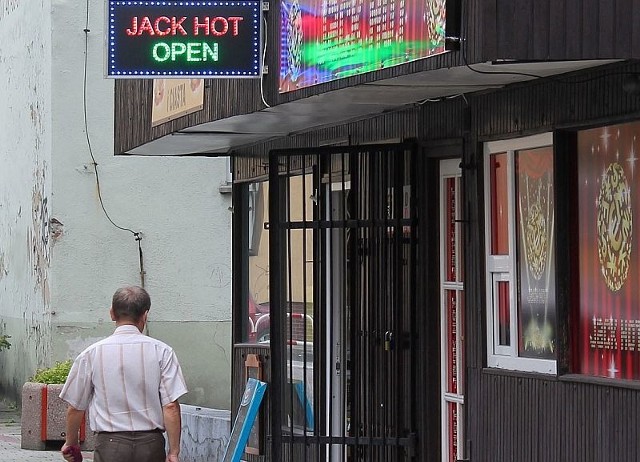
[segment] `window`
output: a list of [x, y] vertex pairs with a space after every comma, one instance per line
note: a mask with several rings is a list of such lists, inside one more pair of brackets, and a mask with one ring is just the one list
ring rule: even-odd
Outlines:
[[639, 159], [640, 122], [622, 124], [579, 131], [577, 135], [578, 145], [577, 179], [578, 209], [578, 297], [578, 332], [572, 332], [577, 338], [575, 355], [577, 359], [576, 372], [588, 375], [635, 380], [640, 380], [640, 256], [638, 252], [637, 219], [640, 209], [640, 189], [635, 174], [635, 167]]
[[[243, 213], [248, 213], [244, 218], [247, 230], [242, 230], [247, 240], [246, 265], [247, 270], [246, 289], [247, 320], [242, 339], [246, 343], [269, 343], [271, 335], [271, 320], [269, 258], [269, 229], [265, 224], [269, 222], [269, 180], [244, 185], [247, 190]], [[287, 326], [285, 332], [288, 344], [301, 345], [306, 342], [311, 346], [313, 321], [313, 229], [289, 229], [287, 233], [286, 255], [282, 256], [288, 260], [286, 281], [288, 285], [284, 290], [283, 294], [286, 299], [286, 308]], [[313, 215], [312, 174], [293, 176], [287, 180], [288, 198], [286, 216], [289, 221], [300, 222], [310, 219]]]
[[553, 147], [551, 133], [517, 139], [485, 143], [485, 211], [487, 310], [487, 334], [488, 366], [500, 368], [556, 374], [555, 258], [553, 253], [555, 242], [554, 212]]
[[247, 297], [248, 311], [248, 323], [243, 342], [254, 343], [268, 342], [270, 333], [269, 305], [269, 231], [263, 225], [269, 221], [268, 199], [269, 181], [248, 184], [247, 211], [248, 215], [246, 235], [248, 239], [248, 293]]

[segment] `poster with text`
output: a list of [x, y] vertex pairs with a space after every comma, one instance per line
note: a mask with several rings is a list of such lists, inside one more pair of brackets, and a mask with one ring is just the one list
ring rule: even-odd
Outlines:
[[591, 375], [625, 379], [640, 379], [640, 261], [634, 228], [637, 224], [640, 196], [636, 186], [637, 138], [640, 134], [640, 123], [630, 123], [582, 131], [578, 135], [579, 265], [579, 296], [580, 330], [578, 345], [578, 367], [580, 373]]
[[355, 75], [382, 69], [445, 52], [445, 38], [446, 0], [281, 0], [280, 80], [279, 89], [282, 93]]

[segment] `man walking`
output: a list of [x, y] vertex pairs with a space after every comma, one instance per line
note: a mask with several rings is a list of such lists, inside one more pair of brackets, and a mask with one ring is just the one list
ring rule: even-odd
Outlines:
[[[178, 360], [172, 348], [160, 341], [142, 334], [151, 304], [149, 294], [141, 287], [131, 286], [118, 289], [114, 294], [110, 311], [111, 319], [116, 322], [115, 332], [110, 336], [88, 347], [75, 360], [60, 396], [69, 406], [67, 411], [66, 440], [62, 448], [63, 457], [69, 462], [73, 462], [73, 455], [70, 450], [79, 444], [78, 435], [83, 416], [86, 409], [91, 429], [96, 432], [94, 462], [179, 462], [181, 419], [178, 398], [188, 392]], [[164, 430], [168, 440], [168, 452], [165, 451]]]

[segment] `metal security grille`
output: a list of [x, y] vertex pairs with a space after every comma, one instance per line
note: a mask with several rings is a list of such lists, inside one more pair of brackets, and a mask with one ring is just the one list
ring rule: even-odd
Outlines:
[[416, 283], [419, 222], [411, 211], [418, 195], [411, 187], [417, 180], [411, 161], [415, 152], [410, 144], [381, 145], [271, 151], [269, 160], [270, 274], [272, 381], [271, 385], [272, 413], [271, 457], [275, 461], [407, 461], [416, 459], [416, 413], [413, 404], [417, 398], [416, 364], [417, 360]]

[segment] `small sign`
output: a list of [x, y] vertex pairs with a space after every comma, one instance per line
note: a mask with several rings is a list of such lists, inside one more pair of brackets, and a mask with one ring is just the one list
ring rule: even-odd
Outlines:
[[253, 78], [261, 76], [260, 27], [262, 19], [261, 1], [257, 0], [226, 1], [124, 1], [108, 0], [107, 74], [109, 78]]
[[228, 444], [223, 457], [223, 462], [239, 462], [244, 451], [256, 416], [265, 392], [267, 383], [249, 377], [233, 426]]
[[153, 86], [152, 127], [197, 111], [203, 109], [204, 93], [204, 79], [154, 79]]

